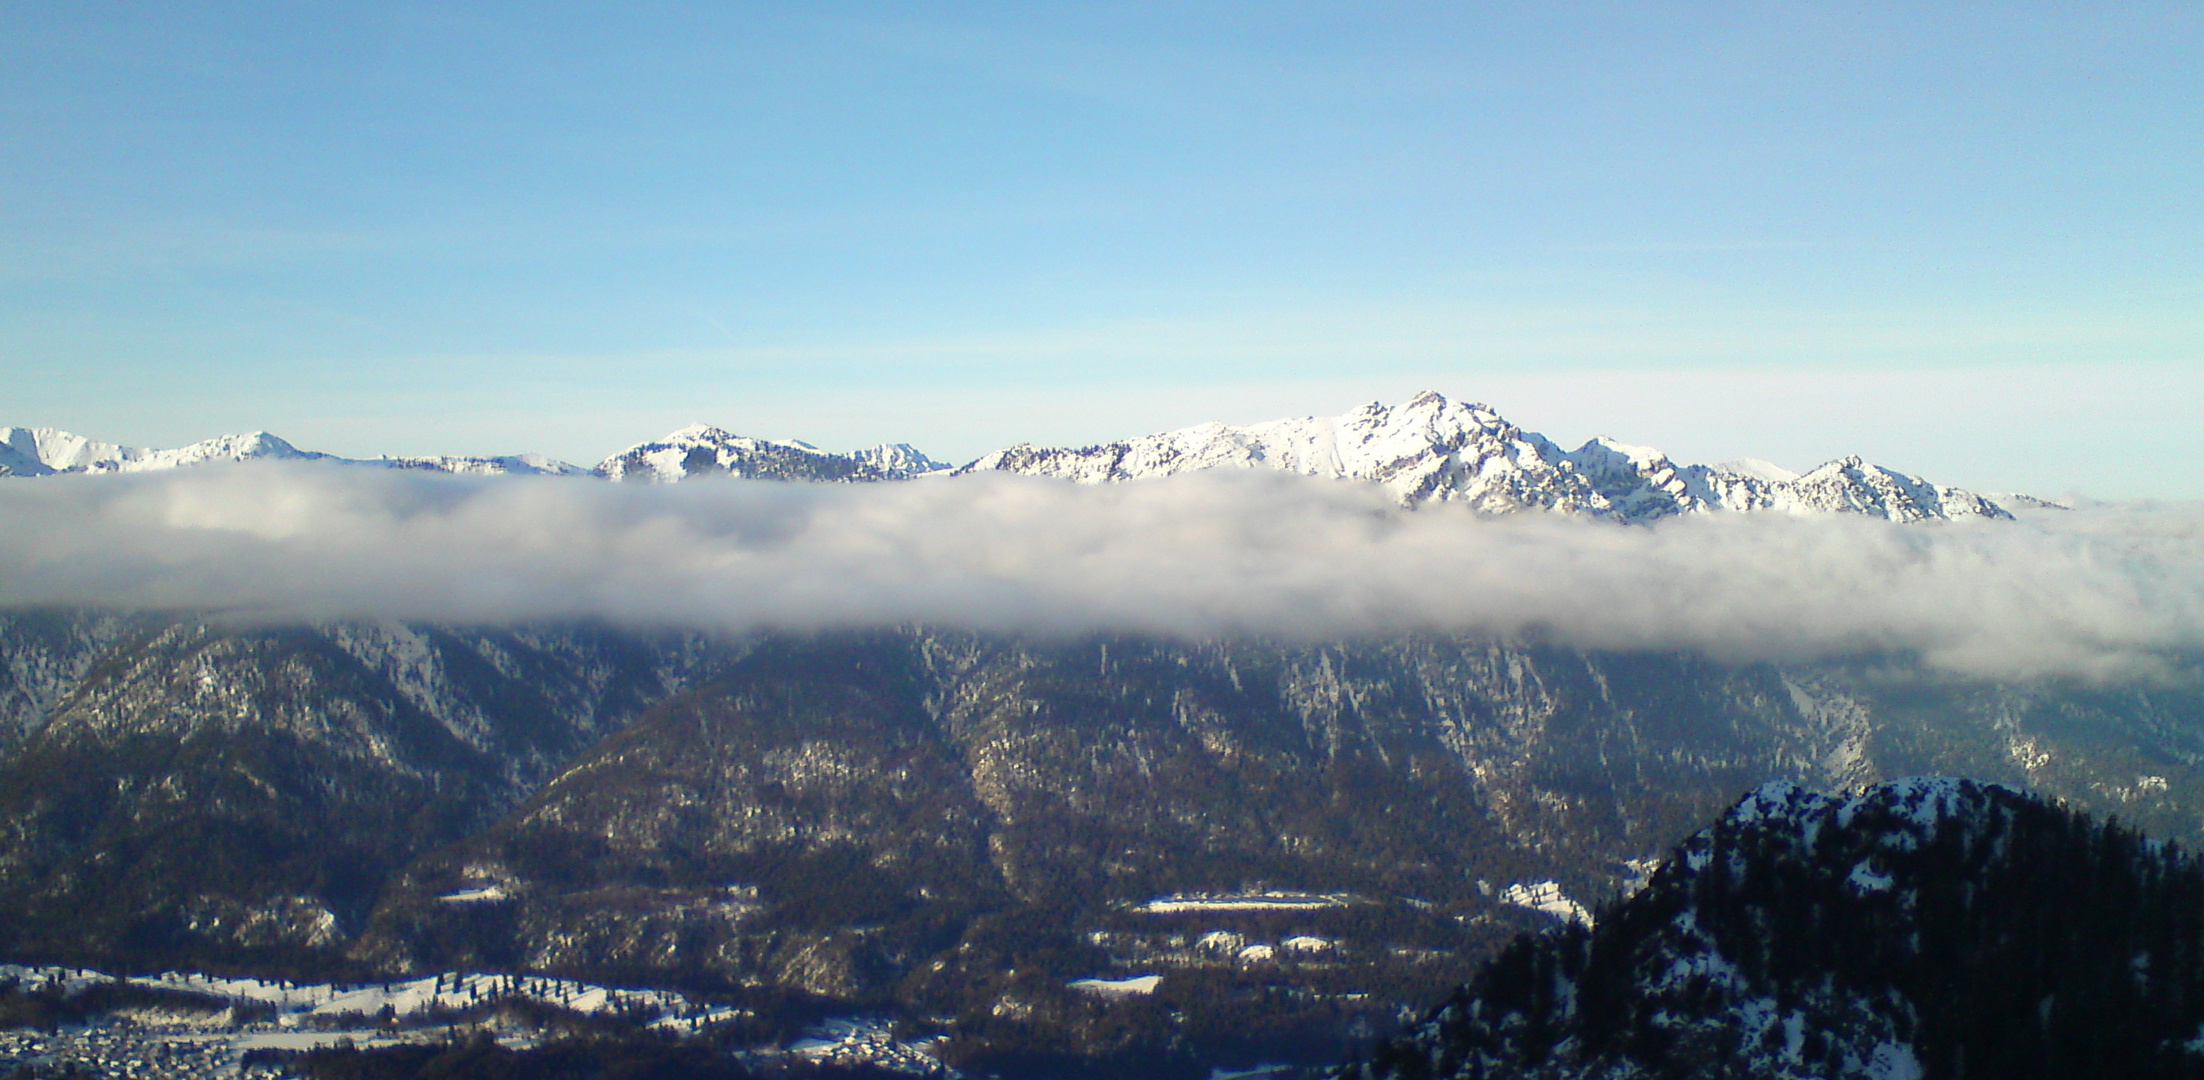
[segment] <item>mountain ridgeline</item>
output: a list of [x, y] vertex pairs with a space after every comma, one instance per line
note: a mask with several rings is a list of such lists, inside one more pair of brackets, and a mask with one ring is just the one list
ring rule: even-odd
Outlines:
[[0, 762], [0, 950], [13, 957], [142, 971], [179, 966], [322, 978], [469, 970], [522, 971], [732, 995], [767, 988], [942, 1030], [951, 1060], [1008, 1071], [1088, 1058], [1188, 1070], [1197, 1062], [1332, 1058], [1424, 1011], [1514, 935], [1632, 886], [1665, 847], [1769, 776], [1845, 790], [1912, 773], [1961, 773], [2027, 786], [2193, 843], [2204, 798], [2204, 705], [2192, 691], [1980, 684], [1891, 665], [1727, 666], [1688, 656], [1602, 653], [1433, 636], [1323, 645], [1101, 638], [1048, 642], [922, 630], [726, 639], [571, 627], [472, 631], [430, 626], [225, 627], [184, 618], [46, 612], [0, 618], [14, 712]]
[[[1967, 679], [1893, 654], [1774, 664], [1426, 633], [1326, 642], [1093, 635], [1027, 638], [920, 626], [815, 633], [640, 630], [589, 624], [465, 626], [370, 621], [244, 626], [194, 612], [0, 610], [0, 960], [331, 980], [496, 971], [681, 989], [702, 999], [888, 1017], [958, 1068], [1015, 1075], [1187, 1075], [1267, 1061], [1328, 1063], [1394, 1035], [1466, 981], [1473, 996], [1357, 1067], [1378, 1075], [1537, 1075], [1564, 1062], [1652, 1075], [1731, 1075], [1730, 1067], [1930, 1069], [1980, 1052], [1885, 966], [1820, 991], [1792, 972], [1826, 957], [1737, 953], [1740, 929], [1771, 918], [1885, 931], [1937, 908], [1946, 885], [1869, 886], [1945, 873], [1892, 847], [1852, 885], [1864, 906], [1831, 914], [1817, 867], [1854, 824], [1899, 814], [1761, 789], [1766, 822], [1845, 819], [1795, 844], [1734, 814], [1707, 837], [1768, 836], [1704, 866], [1662, 853], [1770, 778], [1843, 793], [1918, 774], [1965, 775], [2040, 794], [2189, 845], [2204, 839], [2204, 695], [2193, 675], [2133, 684]], [[1203, 468], [1268, 468], [1380, 484], [1405, 506], [1454, 501], [1487, 513], [1554, 511], [1629, 523], [1708, 513], [1860, 514], [1907, 522], [2008, 518], [2000, 502], [1844, 458], [1801, 476], [1758, 462], [1696, 467], [1602, 439], [1568, 452], [1483, 408], [1426, 395], [1337, 417], [1191, 429], [1083, 449], [1015, 447], [968, 464], [1101, 484]], [[0, 431], [0, 484], [271, 457], [452, 473], [565, 475], [557, 483], [767, 480], [941, 483], [953, 470], [902, 445], [845, 454], [696, 427], [582, 469], [538, 457], [327, 459], [261, 434], [163, 452], [114, 447], [39, 428]], [[1920, 832], [1921, 850], [1982, 861], [2057, 813], [1987, 787], [1936, 791], [1939, 820], [1999, 820], [1987, 848]], [[1776, 1001], [1750, 1047], [1646, 1019], [1748, 1007]], [[1660, 983], [1650, 945], [1624, 956], [1600, 942], [1655, 939], [1662, 949], [1725, 959], [1740, 975]], [[2074, 866], [2126, 844], [2155, 867], [2127, 833], [2072, 825]], [[1598, 924], [1509, 945], [1646, 883]], [[2043, 1035], [2084, 1012], [2053, 988]], [[1803, 878], [1726, 867], [1797, 858]], [[2194, 959], [2156, 951], [2141, 985]], [[2136, 896], [2191, 872], [2166, 861]], [[1707, 898], [1695, 931], [1673, 906]], [[1538, 995], [1582, 985], [1572, 1005]]]
[[1262, 468], [1377, 484], [1404, 505], [1454, 501], [1491, 514], [1542, 509], [1638, 523], [1691, 512], [1859, 513], [1896, 521], [2010, 517], [2006, 508], [1986, 497], [1845, 457], [1801, 475], [1764, 461], [1747, 460], [1711, 466], [1678, 464], [1658, 451], [1598, 437], [1571, 452], [1508, 421], [1490, 407], [1425, 392], [1395, 406], [1374, 402], [1342, 416], [1294, 418], [1247, 426], [1213, 424], [1082, 448], [1008, 447], [955, 469], [901, 443], [836, 454], [799, 441], [754, 438], [699, 424], [629, 448], [588, 469], [536, 455], [345, 458], [300, 449], [265, 432], [222, 437], [179, 449], [147, 450], [98, 442], [55, 429], [0, 428], [0, 477], [152, 471], [221, 461], [298, 460], [471, 475], [545, 475], [663, 483], [723, 477], [823, 482], [883, 482], [980, 471], [1007, 471], [1096, 483], [1153, 478], [1209, 468]]
[[1417, 1029], [1340, 1072], [1342, 1080], [1403, 1080], [1601, 1077], [2051, 1078], [2204, 1076], [2204, 866], [2179, 849], [2001, 787], [1948, 779], [1910, 779], [1835, 799], [1780, 783], [1764, 786], [1674, 851], [1642, 891], [1601, 911], [1596, 927], [1577, 925], [1516, 940]]

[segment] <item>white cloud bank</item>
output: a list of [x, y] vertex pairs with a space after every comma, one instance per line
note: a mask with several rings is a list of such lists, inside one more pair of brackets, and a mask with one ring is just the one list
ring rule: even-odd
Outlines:
[[2204, 647], [2204, 509], [2194, 505], [2038, 514], [2023, 522], [1903, 526], [1857, 517], [1706, 516], [1635, 529], [1538, 513], [1483, 519], [1446, 504], [1402, 512], [1374, 487], [1263, 472], [1216, 472], [1097, 488], [1002, 474], [859, 486], [712, 482], [656, 488], [578, 480], [466, 479], [334, 466], [252, 463], [156, 475], [0, 481], [0, 604], [205, 609], [257, 620], [389, 618], [475, 623], [582, 618], [737, 629], [923, 623], [990, 631], [1112, 631], [1319, 638], [1422, 630], [1536, 637], [1590, 648], [1700, 650], [1725, 659], [1784, 659], [1885, 651], [1914, 652], [1946, 670], [1997, 677], [2145, 675]]

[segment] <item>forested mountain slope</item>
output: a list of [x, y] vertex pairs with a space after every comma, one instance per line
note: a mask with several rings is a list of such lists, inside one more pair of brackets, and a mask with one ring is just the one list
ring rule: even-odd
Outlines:
[[1880, 786], [1850, 798], [1826, 798], [1780, 782], [1761, 788], [1674, 851], [1644, 890], [1602, 911], [1598, 923], [1518, 939], [1419, 1028], [1343, 1071], [1347, 1078], [1728, 1077], [2008, 1078], [2189, 1077], [2204, 1075], [2204, 866], [2178, 849], [2004, 788], [1951, 779], [1916, 779]]
[[[493, 631], [385, 624], [254, 630], [171, 616], [15, 615], [5, 629], [16, 735], [0, 753], [0, 945], [20, 959], [329, 973], [519, 969], [704, 989], [768, 986], [947, 1023], [969, 1053], [1175, 1054], [1197, 1047], [1281, 1048], [1315, 1061], [1428, 1006], [1511, 934], [1629, 886], [1667, 845], [1770, 776], [1841, 789], [1920, 772], [1964, 773], [2047, 791], [2173, 837], [2195, 838], [2204, 801], [2204, 711], [2192, 690], [1976, 683], [1890, 663], [1780, 667], [1433, 636], [1324, 644], [1172, 641], [1116, 636], [1041, 641], [920, 629], [731, 639], [573, 627]], [[1081, 988], [1080, 979], [1127, 980], [1125, 992]]]

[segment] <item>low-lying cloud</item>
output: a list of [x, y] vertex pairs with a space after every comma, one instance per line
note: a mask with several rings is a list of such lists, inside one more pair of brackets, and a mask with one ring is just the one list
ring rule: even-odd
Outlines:
[[1633, 528], [1537, 513], [1485, 518], [1445, 504], [1400, 511], [1375, 487], [1268, 473], [1215, 472], [1099, 488], [1004, 474], [875, 485], [806, 485], [720, 481], [661, 487], [550, 479], [466, 479], [347, 467], [257, 463], [153, 475], [0, 481], [0, 604], [206, 610], [261, 621], [379, 618], [475, 623], [578, 619], [727, 628], [823, 628], [915, 623], [1001, 632], [1126, 632], [1314, 639], [1421, 631], [1528, 637], [1594, 648], [1692, 650], [1734, 660], [1903, 652], [1956, 672], [1997, 677], [2146, 675], [2204, 647], [2204, 510], [2194, 505], [2041, 513], [2021, 522], [1902, 526], [1858, 517], [1717, 516]]

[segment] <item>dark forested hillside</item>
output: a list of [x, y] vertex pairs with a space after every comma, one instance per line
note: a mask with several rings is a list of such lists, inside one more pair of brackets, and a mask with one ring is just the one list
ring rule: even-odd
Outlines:
[[2204, 710], [2192, 690], [1966, 683], [1896, 661], [1789, 668], [1435, 636], [1318, 644], [1108, 638], [1023, 640], [918, 629], [732, 640], [578, 627], [488, 631], [391, 623], [255, 629], [174, 617], [41, 613], [1, 622], [0, 945], [7, 958], [146, 969], [176, 964], [287, 976], [514, 969], [722, 994], [786, 993], [825, 1008], [869, 1009], [950, 1034], [949, 1056], [968, 1063], [1104, 1058], [1180, 1068], [1202, 1060], [1326, 1060], [1423, 1012], [1509, 939], [1639, 882], [1654, 856], [1770, 776], [1841, 790], [1918, 772], [1962, 773], [2033, 788], [2173, 837], [2195, 838], [2204, 797]]
[[1575, 927], [1518, 939], [1422, 1026], [1344, 1072], [1362, 1080], [1600, 1076], [2141, 1078], [2204, 1076], [2204, 866], [2177, 848], [2003, 788], [1955, 780], [1911, 780], [1878, 787], [1852, 799], [1818, 797], [1785, 783], [1764, 787], [1675, 851], [1644, 890], [1602, 911], [1596, 928]]
[[10, 648], [14, 734], [0, 755], [0, 954], [112, 965], [235, 964], [287, 974], [331, 969], [392, 876], [408, 861], [478, 830], [535, 788], [552, 770], [697, 674], [712, 670], [725, 650], [701, 639], [592, 631], [478, 632], [380, 625], [252, 630], [178, 619], [41, 613], [0, 618], [0, 641]]

